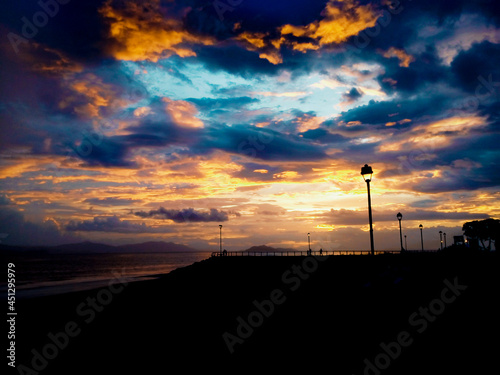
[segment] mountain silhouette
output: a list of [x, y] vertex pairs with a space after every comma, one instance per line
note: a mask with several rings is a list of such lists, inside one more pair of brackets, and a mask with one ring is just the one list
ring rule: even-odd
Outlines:
[[265, 245], [261, 245], [257, 246], [253, 246], [243, 251], [246, 252], [280, 252], [293, 251], [297, 251], [297, 249], [287, 248], [275, 248]]

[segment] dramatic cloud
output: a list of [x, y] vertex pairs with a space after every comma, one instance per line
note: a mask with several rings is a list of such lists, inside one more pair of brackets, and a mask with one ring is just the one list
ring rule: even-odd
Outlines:
[[93, 220], [75, 221], [70, 221], [68, 225], [64, 228], [68, 231], [77, 231], [90, 232], [94, 231], [101, 232], [130, 233], [164, 233], [169, 232], [169, 228], [153, 228], [148, 226], [144, 223], [138, 224], [133, 223], [120, 219], [116, 216], [111, 216], [109, 217], [94, 217]]
[[297, 42], [292, 45], [294, 49], [304, 52], [310, 49], [314, 50], [324, 45], [345, 42], [348, 38], [356, 35], [361, 31], [374, 26], [379, 15], [370, 4], [366, 5], [361, 5], [357, 2], [353, 0], [348, 0], [344, 1], [329, 1], [322, 13], [323, 19], [316, 21], [304, 26], [284, 25], [281, 29], [281, 34], [286, 35], [290, 34], [298, 38], [310, 38], [314, 42]]
[[15, 209], [3, 207], [0, 210], [0, 232], [2, 243], [13, 245], [20, 245], [37, 246], [44, 245], [48, 246], [53, 245], [76, 242], [81, 239], [76, 236], [65, 234], [61, 229], [59, 224], [54, 219], [48, 219], [41, 222], [36, 222], [27, 220], [22, 213]]
[[174, 54], [182, 57], [197, 56], [189, 44], [201, 44], [210, 45], [214, 43], [214, 39], [208, 36], [194, 35], [185, 29], [181, 20], [174, 18], [169, 18], [162, 15], [159, 0], [151, 0], [138, 3], [108, 0], [99, 11], [109, 24], [109, 37], [113, 41], [108, 50], [116, 59], [138, 61], [147, 59], [156, 62], [161, 58], [165, 58]]
[[411, 62], [412, 62], [416, 59], [412, 56], [407, 54], [404, 50], [391, 47], [386, 51], [381, 54], [386, 58], [390, 58], [394, 57], [398, 58], [399, 62], [399, 66], [402, 67], [408, 68]]
[[228, 214], [223, 211], [219, 211], [216, 209], [212, 209], [208, 212], [199, 212], [192, 208], [179, 210], [171, 209], [165, 209], [161, 207], [157, 210], [152, 210], [148, 212], [140, 211], [135, 213], [135, 215], [144, 218], [157, 218], [171, 220], [177, 223], [204, 222], [222, 222], [228, 220]]
[[[366, 162], [373, 167], [372, 201], [377, 230], [385, 234], [394, 229], [394, 212], [402, 211], [405, 220], [424, 221], [425, 227], [441, 228], [444, 221], [449, 231], [460, 233], [463, 220], [500, 217], [499, 175], [500, 109], [500, 6], [498, 1], [485, 1], [289, 0], [218, 1], [194, 0], [92, 0], [66, 2], [45, 19], [41, 2], [6, 2], [0, 15], [0, 131], [0, 205], [8, 217], [0, 230], [7, 242], [55, 243], [77, 238], [111, 243], [154, 239], [217, 247], [217, 222], [223, 222], [228, 246], [254, 245], [260, 238], [276, 247], [304, 248], [303, 232], [335, 233], [332, 246], [347, 247], [354, 236], [366, 235], [366, 186], [358, 171]], [[390, 240], [377, 243], [392, 247]]]
[[347, 104], [351, 104], [363, 96], [363, 92], [355, 88], [353, 88], [347, 92], [341, 95], [344, 100], [343, 103]]

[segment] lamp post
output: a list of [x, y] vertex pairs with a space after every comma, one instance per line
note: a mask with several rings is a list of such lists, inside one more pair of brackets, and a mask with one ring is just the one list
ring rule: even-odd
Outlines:
[[423, 227], [423, 225], [421, 224], [419, 225], [421, 236], [421, 246], [422, 252], [424, 251], [423, 236], [423, 231], [422, 233]]
[[369, 221], [370, 231], [370, 238], [371, 254], [374, 255], [374, 251], [373, 230], [372, 216], [371, 205], [370, 184], [372, 177], [373, 171], [371, 167], [366, 164], [362, 167], [361, 172], [361, 174], [363, 178], [367, 184], [368, 200]]
[[220, 231], [220, 256], [222, 256], [222, 225], [219, 225]]
[[440, 231], [439, 230], [440, 238], [440, 249], [443, 250], [443, 242], [442, 233], [444, 232]]
[[443, 233], [444, 237], [444, 247], [447, 248], [446, 235], [446, 233]]
[[308, 244], [309, 254], [311, 252], [310, 239], [310, 233], [306, 234], [308, 235]]
[[402, 225], [401, 227], [402, 214], [399, 212], [398, 211], [397, 218], [399, 221], [400, 238], [401, 251], [404, 252], [404, 250], [405, 250], [403, 246], [402, 235]]
[[405, 249], [408, 249], [407, 242], [407, 235], [404, 235], [405, 241]]

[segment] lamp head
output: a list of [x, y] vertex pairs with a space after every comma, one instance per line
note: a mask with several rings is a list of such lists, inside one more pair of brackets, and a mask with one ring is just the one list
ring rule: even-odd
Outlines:
[[402, 215], [399, 211], [397, 215], [398, 220], [401, 220], [402, 219]]
[[421, 225], [420, 223], [419, 228], [422, 229], [423, 227], [422, 223]]
[[361, 176], [362, 174], [364, 180], [367, 182], [371, 181], [373, 172], [372, 167], [367, 164], [365, 164], [363, 168], [362, 166], [361, 172]]

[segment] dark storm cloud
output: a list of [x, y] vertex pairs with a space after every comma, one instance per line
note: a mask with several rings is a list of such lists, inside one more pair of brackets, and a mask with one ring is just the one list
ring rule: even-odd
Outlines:
[[336, 145], [349, 142], [349, 139], [339, 134], [330, 133], [327, 129], [321, 128], [316, 129], [308, 130], [302, 134], [303, 138], [312, 140], [323, 144]]
[[193, 148], [204, 152], [211, 149], [219, 149], [228, 152], [268, 161], [296, 161], [319, 160], [326, 158], [327, 156], [322, 148], [301, 139], [303, 138], [286, 135], [273, 130], [245, 125], [236, 125], [231, 127], [225, 126], [212, 127], [207, 130], [204, 136], [203, 142]]
[[[98, 10], [105, 0], [90, 0], [85, 2], [79, 1], [70, 1], [65, 4], [55, 2], [44, 9], [37, 1], [23, 2], [7, 2], [2, 5], [2, 22], [14, 33], [25, 40], [17, 46], [19, 50], [25, 48], [31, 43], [39, 43], [51, 48], [56, 49], [76, 60], [94, 63], [103, 57], [101, 46], [107, 27], [103, 23]], [[39, 16], [35, 21], [34, 15], [44, 13], [46, 17]], [[45, 4], [51, 2], [41, 1]]]
[[114, 140], [113, 137], [103, 137], [97, 142], [93, 143], [90, 141], [86, 140], [77, 146], [71, 146], [79, 157], [89, 165], [94, 166], [99, 165], [109, 167], [131, 167], [135, 164], [127, 158], [128, 149], [126, 144]]
[[[441, 177], [432, 177], [411, 186], [414, 191], [426, 193], [431, 193], [450, 192], [462, 190], [468, 190], [470, 191], [498, 186], [500, 183], [500, 179], [498, 176], [500, 172], [500, 167], [492, 163], [488, 163], [488, 165], [483, 167], [478, 167], [471, 170], [465, 170], [461, 168], [445, 169]], [[500, 155], [497, 153], [494, 157], [498, 158]]]
[[80, 231], [87, 232], [91, 231], [104, 232], [127, 233], [169, 233], [171, 230], [167, 228], [153, 228], [148, 226], [144, 223], [140, 224], [131, 223], [131, 222], [119, 219], [117, 216], [107, 216], [105, 217], [94, 217], [93, 220], [76, 221], [72, 221], [66, 226], [66, 230], [73, 232]]
[[250, 77], [256, 74], [277, 75], [282, 67], [270, 63], [266, 60], [259, 58], [258, 54], [252, 51], [248, 51], [236, 45], [223, 47], [211, 46], [197, 48], [197, 57], [204, 62], [205, 67], [209, 70], [214, 71], [222, 70], [236, 75], [240, 75], [244, 77]]
[[[338, 120], [343, 121], [346, 123], [351, 122], [358, 121], [363, 124], [380, 125], [384, 126], [388, 122], [395, 122], [407, 119], [411, 120], [425, 116], [432, 116], [441, 113], [446, 106], [452, 99], [443, 94], [435, 93], [432, 95], [422, 95], [415, 98], [404, 100], [397, 99], [379, 102], [372, 100], [367, 104], [354, 108], [342, 113]], [[352, 127], [348, 127], [345, 131], [358, 131], [360, 128]], [[411, 125], [406, 124], [401, 124], [402, 129]], [[330, 121], [325, 124], [335, 124]]]
[[[399, 94], [411, 94], [417, 92], [424, 87], [441, 82], [447, 82], [452, 78], [448, 68], [443, 66], [440, 61], [433, 46], [426, 46], [426, 51], [414, 56], [415, 61], [410, 63], [408, 67], [400, 66], [397, 59], [380, 59], [379, 62], [385, 66], [385, 73], [378, 78], [380, 85], [390, 93], [396, 89]], [[393, 85], [390, 83], [394, 81], [397, 82]]]
[[47, 246], [65, 243], [77, 242], [80, 238], [66, 234], [60, 231], [58, 224], [52, 220], [46, 220], [42, 222], [33, 222], [25, 219], [24, 214], [13, 208], [2, 207], [0, 210], [0, 226], [2, 234], [7, 235], [6, 239], [2, 239], [2, 243], [10, 245], [42, 245]]
[[[229, 126], [208, 124], [204, 129], [188, 129], [178, 126], [167, 116], [148, 116], [125, 128], [127, 135], [104, 137], [89, 145], [84, 136], [73, 137], [74, 128], [66, 125], [70, 121], [79, 128], [91, 130], [90, 121], [79, 119], [72, 108], [89, 103], [87, 96], [74, 94], [73, 107], [60, 108], [61, 98], [68, 97], [71, 91], [55, 78], [58, 71], [52, 71], [51, 76], [37, 77], [26, 66], [35, 61], [44, 66], [53, 66], [58, 60], [66, 72], [78, 62], [110, 85], [113, 96], [136, 100], [148, 98], [146, 90], [133, 76], [116, 73], [121, 63], [105, 57], [109, 47], [109, 21], [98, 14], [104, 1], [93, 0], [86, 2], [71, 1], [60, 9], [27, 45], [33, 59], [19, 64], [22, 68], [11, 74], [16, 67], [15, 60], [8, 60], [7, 72], [3, 73], [2, 96], [28, 101], [33, 116], [18, 120], [25, 107], [8, 107], [2, 125], [2, 144], [21, 146], [29, 145], [34, 154], [52, 153], [64, 155], [64, 146], [69, 144], [80, 158], [90, 166], [133, 167], [132, 152], [139, 148], [162, 148], [173, 144], [186, 147], [185, 155], [201, 155], [219, 150], [267, 161], [305, 161], [326, 159], [325, 149], [318, 145], [343, 145], [343, 156], [375, 155], [381, 160], [390, 161], [394, 154], [376, 154], [376, 144], [349, 145], [346, 137], [326, 131], [334, 129], [339, 122], [361, 121], [362, 125], [342, 128], [345, 133], [370, 132], [385, 129], [385, 123], [411, 119], [412, 123], [399, 123], [394, 129], [409, 129], [416, 123], [415, 119], [439, 115], [451, 107], [452, 97], [434, 86], [431, 93], [427, 89], [434, 84], [452, 84], [474, 96], [480, 75], [488, 81], [490, 73], [494, 82], [500, 81], [499, 45], [488, 42], [482, 42], [459, 54], [449, 67], [442, 65], [430, 40], [413, 52], [415, 59], [408, 67], [400, 67], [398, 58], [384, 58], [381, 52], [393, 47], [404, 49], [418, 42], [418, 31], [429, 24], [441, 30], [438, 38], [451, 30], [462, 15], [479, 13], [492, 22], [498, 22], [498, 1], [401, 1], [401, 13], [393, 13], [389, 23], [365, 31], [371, 42], [349, 58], [354, 60], [380, 63], [385, 71], [377, 78], [386, 92], [397, 94], [396, 99], [371, 103], [344, 112], [334, 121], [327, 122], [317, 129], [305, 131], [300, 138], [283, 133], [283, 129], [269, 130], [246, 125]], [[289, 45], [282, 45], [283, 64], [274, 65], [260, 57], [258, 51], [249, 51], [233, 38], [245, 32], [267, 32], [266, 41], [277, 36], [277, 28], [287, 24], [303, 26], [321, 18], [327, 0], [308, 2], [272, 1], [244, 1], [226, 12], [222, 22], [212, 2], [191, 0], [187, 1], [162, 1], [163, 8], [182, 19], [182, 25], [193, 34], [214, 36], [223, 43], [193, 46], [196, 56], [208, 69], [224, 71], [248, 77], [279, 74], [285, 69], [295, 75], [339, 66], [349, 60], [336, 46], [323, 46], [320, 51], [304, 53], [291, 50]], [[486, 166], [468, 174], [459, 185], [469, 189], [475, 186], [490, 186], [494, 181], [481, 181], [480, 174], [486, 172], [493, 157], [497, 156], [493, 144], [476, 142], [476, 134], [469, 141], [476, 146], [472, 149], [462, 144], [453, 144], [439, 155], [439, 162], [447, 166], [464, 154], [476, 161], [483, 150], [488, 150], [488, 154], [479, 161]], [[204, 112], [239, 108], [260, 102], [243, 94], [222, 87], [216, 94], [238, 94], [234, 97], [187, 99]], [[40, 7], [35, 3], [7, 2], [2, 20], [7, 31], [21, 32], [23, 16], [31, 17]], [[446, 180], [438, 181], [433, 179], [417, 188], [431, 191], [451, 188], [456, 181], [454, 176], [448, 176]], [[492, 120], [500, 118], [497, 104], [481, 102], [480, 111]], [[175, 70], [175, 66], [196, 57], [181, 58], [174, 55], [165, 66]], [[353, 87], [343, 98], [350, 101], [358, 100], [360, 91]], [[147, 103], [156, 111], [165, 105], [157, 97]], [[112, 1], [113, 8], [127, 10], [125, 1]], [[116, 108], [101, 108], [102, 115], [111, 115]], [[374, 1], [376, 9], [389, 9], [380, 1]], [[44, 149], [43, 138], [52, 138], [52, 144]], [[429, 162], [422, 162], [421, 168], [434, 166]], [[266, 179], [274, 173], [270, 169], [268, 175], [256, 176]], [[124, 111], [124, 118], [132, 117], [131, 112]], [[493, 124], [487, 130], [494, 133]], [[353, 44], [354, 36], [347, 43]]]
[[177, 223], [202, 222], [217, 222], [228, 221], [228, 214], [223, 211], [219, 211], [216, 209], [212, 209], [208, 212], [201, 212], [191, 208], [179, 210], [173, 209], [166, 209], [162, 207], [156, 210], [151, 210], [148, 212], [140, 211], [135, 213], [135, 215], [144, 218], [155, 218], [171, 220]]
[[256, 31], [273, 29], [287, 23], [299, 25], [305, 25], [316, 20], [325, 7], [327, 0], [313, 0], [306, 2], [293, 2], [285, 0], [275, 0], [271, 2], [264, 0], [256, 0], [252, 1], [242, 1], [240, 6], [234, 8], [233, 12], [226, 13], [228, 18], [232, 18], [242, 22], [242, 27], [246, 30]]
[[363, 93], [359, 90], [357, 88], [353, 87], [352, 89], [347, 92], [343, 94], [342, 95], [343, 101], [350, 104], [354, 103], [356, 100], [360, 99], [363, 95]]
[[0, 194], [0, 206], [4, 206], [9, 205], [14, 203], [4, 194]]
[[[132, 160], [132, 152], [137, 149], [146, 148], [160, 148], [172, 145], [181, 145], [186, 146], [198, 141], [202, 135], [201, 129], [195, 129], [183, 127], [176, 124], [165, 110], [165, 103], [159, 98], [153, 98], [148, 102], [153, 113], [133, 122], [124, 128], [128, 134], [124, 135], [106, 136], [98, 131], [88, 131], [83, 133], [81, 139], [69, 144], [75, 155], [89, 165], [99, 165], [109, 167], [137, 167]], [[134, 116], [130, 112], [120, 120], [125, 122], [130, 121]]]
[[490, 91], [500, 91], [500, 44], [496, 44], [487, 41], [474, 44], [471, 49], [461, 52], [453, 61], [451, 65], [451, 69], [455, 76], [457, 84], [469, 93], [481, 95], [485, 95]]

